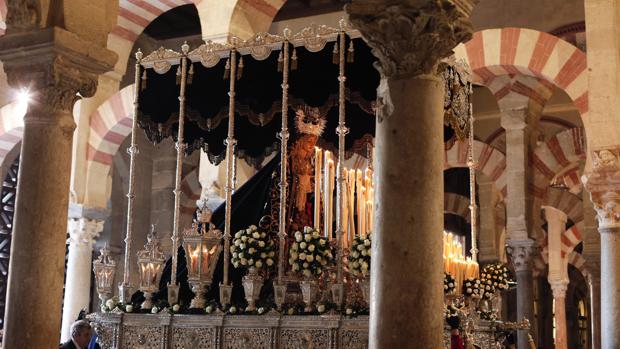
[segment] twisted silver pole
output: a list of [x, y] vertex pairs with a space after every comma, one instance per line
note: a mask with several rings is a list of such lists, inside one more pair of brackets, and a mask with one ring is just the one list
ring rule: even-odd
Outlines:
[[234, 148], [236, 141], [234, 137], [235, 111], [235, 87], [237, 67], [237, 61], [236, 63], [237, 53], [236, 48], [232, 48], [230, 52], [230, 75], [229, 108], [228, 131], [226, 141], [226, 166], [225, 207], [224, 245], [224, 270], [223, 283], [220, 287], [220, 302], [224, 305], [229, 304], [232, 289], [232, 285], [229, 284], [229, 271], [231, 228], [232, 195], [233, 189], [233, 180], [234, 152]]
[[175, 199], [174, 204], [173, 230], [172, 237], [172, 252], [171, 275], [171, 280], [168, 286], [168, 301], [170, 305], [178, 303], [178, 296], [177, 273], [179, 237], [180, 233], [180, 203], [182, 194], [181, 189], [183, 160], [185, 153], [186, 145], [184, 141], [185, 101], [185, 97], [187, 81], [187, 55], [189, 52], [189, 46], [186, 41], [181, 47], [183, 56], [181, 58], [181, 73], [179, 98], [179, 107], [178, 130], [176, 147], [177, 155], [176, 161], [175, 188], [173, 191]]
[[476, 203], [476, 173], [477, 165], [475, 160], [474, 147], [474, 124], [472, 100], [472, 87], [471, 83], [468, 83], [469, 117], [470, 126], [468, 143], [468, 164], [470, 175], [470, 200], [471, 230], [471, 250], [472, 260], [477, 263], [478, 259], [477, 234], [477, 211], [478, 207]]
[[139, 152], [137, 146], [136, 141], [137, 121], [139, 109], [139, 100], [141, 68], [141, 62], [143, 55], [139, 49], [135, 54], [136, 61], [135, 65], [134, 84], [134, 107], [132, 119], [131, 137], [130, 146], [127, 151], [130, 156], [129, 174], [127, 214], [126, 235], [124, 240], [125, 244], [123, 275], [123, 281], [119, 286], [119, 297], [121, 303], [126, 303], [130, 301], [131, 297], [132, 288], [130, 280], [130, 260], [132, 240], [134, 212], [135, 184], [135, 158]]
[[285, 265], [286, 225], [286, 210], [287, 184], [287, 142], [289, 138], [288, 123], [288, 95], [289, 55], [289, 44], [286, 40], [283, 44], [283, 50], [282, 93], [282, 107], [281, 132], [278, 134], [281, 141], [281, 149], [280, 180], [279, 225], [279, 230], [278, 234], [279, 240], [278, 271], [277, 281], [278, 285], [282, 285]]
[[337, 248], [337, 269], [336, 282], [332, 287], [332, 296], [335, 303], [340, 306], [343, 300], [343, 248], [344, 220], [345, 191], [344, 187], [345, 183], [344, 172], [345, 150], [345, 136], [349, 131], [345, 124], [345, 63], [346, 39], [344, 29], [344, 21], [341, 21], [341, 30], [339, 34], [339, 74], [338, 78], [339, 84], [339, 119], [336, 131], [338, 138], [338, 154], [337, 177], [337, 217], [336, 226]]

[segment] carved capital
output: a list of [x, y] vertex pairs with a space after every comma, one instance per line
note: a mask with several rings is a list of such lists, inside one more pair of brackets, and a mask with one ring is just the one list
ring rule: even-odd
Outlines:
[[375, 65], [384, 78], [403, 78], [426, 74], [435, 74], [436, 67], [440, 59], [450, 56], [454, 47], [460, 43], [470, 39], [473, 31], [468, 17], [473, 3], [478, 1], [466, 0], [455, 1], [445, 0], [411, 0], [403, 1], [354, 0], [345, 6], [345, 10], [349, 15], [349, 19], [360, 32], [371, 48], [373, 53], [379, 60]]
[[17, 89], [26, 88], [30, 90], [32, 101], [26, 121], [38, 122], [45, 122], [45, 118], [51, 114], [70, 114], [74, 103], [79, 98], [78, 93], [83, 97], [91, 97], [96, 91], [98, 76], [111, 69], [117, 58], [116, 53], [83, 40], [74, 33], [56, 27], [37, 31], [18, 32], [7, 35], [0, 39], [0, 60], [3, 62], [9, 85]]
[[513, 265], [516, 272], [529, 270], [530, 263], [537, 250], [535, 243], [531, 240], [520, 240], [516, 241], [512, 240], [507, 242], [506, 250], [511, 260]]
[[611, 147], [613, 148], [595, 149], [592, 152], [593, 168], [582, 177], [585, 189], [590, 192], [591, 201], [596, 212], [599, 225], [599, 229], [600, 233], [615, 232], [620, 229], [620, 147]]
[[561, 279], [557, 280], [548, 280], [549, 283], [552, 290], [553, 296], [555, 298], [565, 298], [566, 296], [566, 292], [568, 288], [569, 281], [565, 279]]
[[103, 231], [103, 226], [104, 222], [100, 220], [93, 220], [85, 218], [70, 218], [68, 221], [68, 226], [69, 240], [66, 242], [72, 246], [91, 248], [101, 232]]

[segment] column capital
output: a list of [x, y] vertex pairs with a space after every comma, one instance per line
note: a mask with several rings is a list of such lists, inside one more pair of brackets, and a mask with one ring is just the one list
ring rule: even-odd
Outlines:
[[554, 299], [555, 298], [565, 298], [569, 283], [569, 280], [563, 279], [558, 279], [556, 280], [552, 279], [548, 281], [551, 287]]
[[[78, 93], [83, 97], [91, 97], [95, 92], [99, 75], [110, 70], [118, 56], [113, 52], [84, 40], [74, 33], [57, 27], [53, 27], [40, 30], [10, 33], [0, 39], [0, 59], [3, 63], [10, 86], [17, 89], [26, 88], [30, 90], [35, 103], [31, 103], [30, 108], [39, 109], [46, 111], [70, 113], [76, 100], [79, 98]], [[34, 116], [27, 116], [26, 121], [31, 118]]]
[[101, 220], [97, 220], [85, 218], [69, 218], [67, 228], [69, 235], [68, 243], [72, 245], [92, 247], [95, 241], [103, 230], [103, 226], [104, 222]]
[[510, 255], [511, 260], [516, 272], [525, 271], [529, 269], [532, 258], [537, 251], [537, 247], [535, 242], [530, 239], [525, 240], [507, 240], [506, 252]]
[[550, 221], [558, 221], [564, 224], [566, 224], [568, 217], [564, 212], [555, 207], [551, 206], [541, 206], [544, 210], [545, 219], [549, 222]]
[[616, 146], [610, 148], [596, 149], [592, 150], [591, 154], [592, 158], [592, 169], [582, 176], [582, 181], [586, 190], [590, 192], [590, 198], [593, 204], [593, 207], [596, 212], [599, 226], [599, 232], [604, 233], [614, 233], [620, 231], [620, 146]]
[[477, 0], [446, 0], [442, 1], [418, 0], [397, 1], [393, 0], [354, 0], [345, 6], [345, 10], [354, 26], [359, 29], [367, 43], [373, 49], [373, 53], [379, 60], [375, 65], [383, 77], [399, 79], [426, 74], [436, 74], [435, 68], [440, 59], [450, 56], [454, 47], [471, 38], [473, 29], [468, 17]]

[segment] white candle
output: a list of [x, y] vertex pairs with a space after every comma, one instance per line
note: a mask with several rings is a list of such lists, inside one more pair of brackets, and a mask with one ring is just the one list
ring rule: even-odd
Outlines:
[[327, 195], [327, 200], [329, 203], [329, 214], [328, 236], [331, 239], [333, 239], [332, 233], [333, 231], [333, 224], [332, 226], [333, 218], [333, 195], [335, 180], [335, 166], [334, 161], [330, 159], [328, 164], [329, 168], [329, 189]]
[[320, 211], [321, 207], [321, 180], [322, 158], [322, 151], [319, 147], [315, 147], [315, 179], [314, 202], [314, 223], [315, 229], [320, 230], [320, 219], [321, 215]]
[[325, 238], [329, 238], [328, 232], [331, 225], [330, 217], [329, 213], [331, 209], [329, 206], [329, 181], [329, 161], [331, 161], [331, 154], [329, 151], [325, 151], [323, 172], [323, 220], [324, 218], [323, 230]]

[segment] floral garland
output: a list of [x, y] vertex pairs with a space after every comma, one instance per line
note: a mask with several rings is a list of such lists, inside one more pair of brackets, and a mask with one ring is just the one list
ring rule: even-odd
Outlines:
[[351, 245], [348, 256], [348, 268], [350, 273], [355, 276], [361, 276], [365, 277], [369, 275], [370, 271], [371, 255], [371, 234], [366, 237], [355, 237]]
[[230, 248], [232, 255], [232, 263], [235, 268], [252, 267], [260, 270], [269, 268], [275, 265], [274, 259], [275, 254], [273, 241], [269, 239], [266, 233], [259, 231], [255, 225], [252, 225], [248, 228], [237, 232], [234, 237], [233, 244]]
[[294, 272], [301, 272], [305, 277], [316, 276], [320, 276], [323, 272], [325, 267], [332, 262], [333, 258], [330, 246], [326, 239], [321, 236], [318, 230], [306, 226], [303, 233], [299, 231], [294, 233], [295, 241], [291, 245], [289, 252], [289, 262]]
[[446, 272], [444, 272], [444, 294], [453, 294], [456, 288], [456, 282], [452, 275]]

